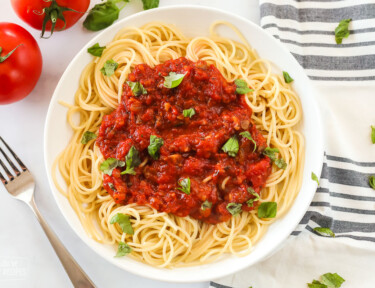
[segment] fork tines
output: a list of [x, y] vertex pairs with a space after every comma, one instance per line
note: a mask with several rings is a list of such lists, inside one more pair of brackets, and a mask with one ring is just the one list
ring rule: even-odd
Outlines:
[[[16, 177], [20, 175], [21, 173], [9, 156], [4, 151], [1, 146], [1, 144], [3, 144], [18, 164], [22, 170], [23, 171], [27, 171], [26, 167], [23, 163], [13, 151], [2, 138], [0, 135], [0, 167], [1, 166], [2, 167], [10, 181], [14, 180], [14, 176], [9, 170], [2, 160], [1, 156], [3, 156], [5, 160], [13, 170], [15, 174]], [[7, 184], [8, 182], [1, 172], [0, 173], [0, 180], [1, 180], [3, 184]]]

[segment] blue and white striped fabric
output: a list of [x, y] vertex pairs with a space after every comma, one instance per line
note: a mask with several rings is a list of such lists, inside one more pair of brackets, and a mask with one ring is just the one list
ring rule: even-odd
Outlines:
[[[220, 288], [233, 287], [240, 288], [244, 287], [265, 288], [303, 287], [326, 272], [339, 273], [346, 281], [342, 287], [352, 287], [371, 288], [375, 287], [374, 261], [375, 257], [375, 191], [369, 186], [368, 179], [370, 175], [375, 175], [375, 145], [370, 141], [371, 126], [375, 124], [375, 0], [260, 0], [261, 26], [285, 45], [304, 68], [307, 74], [314, 82], [319, 93], [317, 96], [325, 129], [325, 155], [319, 187], [307, 212], [282, 249], [270, 258], [252, 267], [233, 275], [210, 283], [211, 287]], [[340, 20], [352, 18], [350, 25], [350, 36], [344, 39], [342, 44], [336, 45], [334, 31]], [[336, 234], [335, 238], [322, 237], [313, 231], [314, 227], [328, 227]]]

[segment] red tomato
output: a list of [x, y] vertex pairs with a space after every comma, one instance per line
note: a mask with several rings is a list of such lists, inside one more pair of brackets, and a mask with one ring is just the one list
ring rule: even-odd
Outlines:
[[[59, 30], [63, 30], [68, 28], [75, 24], [84, 14], [87, 10], [91, 0], [48, 0], [50, 1], [42, 0], [11, 0], [11, 3], [15, 11], [20, 18], [35, 29], [42, 30], [42, 38], [45, 31], [51, 31], [51, 36], [55, 29]], [[54, 20], [56, 24], [52, 24]]]
[[[35, 86], [40, 76], [42, 68], [42, 56], [38, 44], [30, 33], [20, 26], [12, 23], [0, 22], [0, 46], [2, 50], [0, 54], [0, 104], [7, 104], [21, 100], [31, 92]], [[4, 59], [14, 48], [15, 50], [8, 58]]]

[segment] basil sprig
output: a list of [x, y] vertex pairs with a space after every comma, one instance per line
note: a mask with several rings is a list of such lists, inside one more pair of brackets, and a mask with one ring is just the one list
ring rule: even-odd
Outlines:
[[240, 135], [244, 137], [253, 142], [254, 145], [253, 152], [256, 150], [257, 145], [255, 141], [252, 137], [250, 133], [247, 131], [243, 131], [245, 132], [241, 132]]
[[239, 147], [238, 139], [234, 136], [233, 136], [223, 145], [222, 150], [228, 154], [228, 155], [232, 157], [236, 157], [237, 153], [238, 153]]
[[101, 57], [104, 50], [105, 48], [106, 50], [106, 46], [102, 47], [98, 44], [100, 43], [97, 43], [87, 49], [88, 53], [92, 54], [94, 56]]
[[133, 146], [132, 146], [129, 151], [125, 158], [126, 168], [122, 173], [121, 171], [121, 175], [128, 174], [132, 175], [136, 175], [134, 168], [140, 165], [141, 162], [138, 150]]
[[112, 60], [107, 60], [104, 65], [100, 70], [102, 73], [104, 75], [109, 77], [113, 75], [115, 71], [118, 67], [118, 63], [111, 59]]
[[160, 155], [159, 149], [163, 146], [164, 142], [164, 140], [154, 135], [150, 135], [150, 143], [148, 147], [148, 152], [151, 157], [155, 160], [159, 159]]
[[260, 204], [258, 208], [258, 217], [261, 218], [275, 218], [277, 213], [277, 202], [264, 202]]
[[249, 88], [245, 80], [241, 79], [236, 79], [234, 82], [236, 85], [237, 86], [236, 91], [237, 94], [246, 94], [246, 93], [254, 91], [254, 90]]
[[197, 113], [195, 112], [194, 108], [189, 108], [191, 109], [187, 109], [183, 110], [183, 115], [184, 117], [188, 117], [190, 118]]
[[287, 166], [287, 164], [282, 158], [278, 159], [275, 154], [280, 152], [279, 151], [277, 148], [274, 148], [266, 147], [264, 151], [263, 152], [264, 155], [268, 156], [271, 160], [271, 161], [275, 163], [275, 165], [279, 167], [280, 169], [284, 169], [285, 170]]
[[170, 72], [169, 75], [164, 77], [165, 81], [164, 82], [164, 87], [169, 88], [174, 88], [180, 85], [183, 79], [186, 74], [177, 74], [174, 72]]
[[321, 227], [315, 227], [313, 230], [319, 234], [323, 236], [334, 237], [335, 237], [335, 233], [329, 228]]
[[290, 83], [294, 81], [294, 79], [290, 76], [288, 72], [284, 71], [283, 70], [283, 75], [285, 82], [286, 83]]
[[118, 245], [118, 248], [117, 253], [115, 257], [122, 257], [127, 255], [131, 253], [132, 251], [131, 247], [126, 243], [121, 241], [120, 241]]
[[109, 158], [102, 162], [100, 166], [100, 170], [105, 174], [109, 175], [110, 176], [112, 175], [112, 171], [117, 167], [123, 167], [125, 166], [125, 162], [123, 161], [121, 161], [115, 158]]
[[85, 131], [85, 132], [82, 137], [81, 139], [81, 143], [83, 144], [87, 144], [90, 141], [97, 138], [97, 135], [94, 133], [90, 131]]
[[351, 19], [344, 19], [340, 21], [338, 25], [335, 29], [335, 40], [337, 44], [341, 44], [343, 39], [344, 38], [348, 38], [349, 34], [350, 36], [349, 23], [353, 20]]
[[240, 214], [242, 210], [242, 204], [238, 203], [231, 202], [233, 203], [228, 203], [226, 207], [226, 208], [230, 214], [233, 214], [231, 215], [236, 216]]
[[190, 194], [191, 185], [190, 178], [185, 178], [181, 180], [178, 183], [180, 187], [176, 188], [179, 190], [183, 192], [188, 195]]
[[136, 82], [126, 81], [127, 85], [128, 84], [132, 91], [134, 96], [138, 97], [139, 96], [143, 94], [143, 95], [147, 94], [147, 90], [144, 87], [140, 82]]
[[124, 233], [132, 235], [134, 234], [134, 231], [131, 224], [129, 216], [122, 213], [118, 213], [112, 217], [110, 221], [110, 224], [118, 223]]

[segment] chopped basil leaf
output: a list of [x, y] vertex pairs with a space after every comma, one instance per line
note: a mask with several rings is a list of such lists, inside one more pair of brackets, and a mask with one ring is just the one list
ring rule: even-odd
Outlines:
[[331, 229], [322, 227], [315, 227], [313, 230], [319, 234], [323, 236], [331, 237], [335, 237], [335, 234]]
[[351, 19], [344, 19], [340, 21], [338, 25], [335, 29], [335, 39], [337, 44], [341, 44], [343, 39], [344, 38], [348, 38], [348, 37], [350, 34], [349, 27], [349, 23], [353, 20]]
[[125, 162], [123, 161], [121, 161], [115, 158], [109, 158], [102, 162], [100, 166], [100, 170], [105, 174], [109, 175], [110, 176], [112, 175], [112, 171], [117, 167], [123, 167], [125, 166]]
[[134, 168], [140, 165], [141, 162], [138, 150], [133, 146], [132, 146], [129, 151], [125, 158], [126, 168], [127, 169], [122, 172], [121, 171], [121, 175], [127, 174], [136, 175]]
[[317, 182], [318, 186], [321, 185], [319, 183], [319, 179], [313, 171], [311, 174], [311, 179], [316, 182]]
[[190, 178], [185, 178], [181, 180], [178, 183], [181, 188], [176, 188], [179, 190], [189, 195], [190, 194], [190, 190], [191, 186]]
[[375, 127], [373, 126], [371, 126], [372, 131], [371, 134], [371, 139], [373, 144], [375, 144]]
[[323, 284], [320, 282], [316, 280], [312, 280], [314, 281], [311, 283], [309, 283], [307, 284], [309, 288], [327, 288], [327, 285]]
[[234, 203], [232, 202], [233, 203], [228, 203], [226, 207], [227, 210], [234, 216], [235, 216], [239, 215], [242, 210], [242, 208], [241, 210], [242, 204], [238, 203]]
[[128, 244], [121, 241], [120, 241], [118, 245], [118, 248], [117, 253], [115, 257], [122, 257], [127, 255], [132, 252], [132, 250], [130, 246]]
[[190, 118], [197, 113], [195, 112], [194, 108], [189, 108], [191, 109], [187, 109], [183, 110], [183, 115], [184, 117], [188, 117]]
[[104, 50], [105, 48], [106, 50], [106, 46], [102, 47], [98, 44], [100, 43], [97, 43], [87, 49], [88, 53], [92, 54], [94, 56], [101, 57]]
[[369, 177], [369, 184], [371, 188], [375, 190], [375, 176], [373, 175]]
[[112, 60], [107, 60], [104, 65], [100, 70], [102, 73], [104, 75], [109, 77], [113, 75], [115, 71], [118, 67], [118, 63], [111, 59]]
[[321, 282], [326, 285], [330, 288], [337, 288], [341, 287], [342, 283], [346, 281], [340, 276], [336, 273], [327, 273], [321, 276]]
[[159, 159], [160, 155], [159, 149], [162, 147], [164, 143], [163, 139], [158, 137], [154, 135], [150, 135], [150, 143], [148, 147], [148, 152], [151, 157], [155, 160]]
[[244, 137], [253, 142], [254, 145], [253, 152], [256, 150], [257, 145], [255, 141], [252, 137], [250, 133], [247, 131], [243, 131], [245, 132], [241, 132], [240, 135]]
[[90, 141], [97, 138], [97, 135], [94, 133], [90, 131], [85, 131], [85, 132], [82, 137], [81, 142], [82, 144], [86, 144]]
[[294, 79], [287, 73], [289, 72], [283, 71], [283, 75], [285, 82], [286, 83], [290, 83], [294, 81]]
[[285, 170], [287, 166], [287, 164], [282, 158], [278, 159], [275, 154], [280, 152], [279, 151], [277, 148], [273, 148], [267, 147], [263, 152], [264, 155], [268, 156], [271, 160], [271, 161], [275, 163], [275, 165], [279, 167], [280, 169], [284, 169]]
[[258, 208], [258, 217], [261, 218], [275, 218], [277, 213], [277, 203], [275, 202], [262, 202]]
[[143, 94], [147, 94], [147, 90], [144, 87], [140, 82], [136, 82], [126, 81], [127, 85], [128, 84], [132, 91], [134, 95], [135, 96], [137, 97]]
[[237, 155], [239, 148], [239, 144], [237, 139], [234, 135], [234, 137], [232, 137], [223, 145], [222, 150], [228, 154], [229, 156], [234, 157]]
[[157, 8], [159, 5], [159, 0], [142, 0], [143, 4], [143, 9], [146, 10], [154, 8]]
[[169, 88], [174, 88], [180, 85], [183, 79], [186, 74], [176, 74], [175, 72], [171, 72], [170, 71], [169, 76], [165, 76], [164, 87]]
[[113, 183], [109, 182], [108, 185], [111, 190], [116, 191], [117, 191]]
[[236, 79], [234, 82], [237, 87], [236, 89], [236, 93], [239, 94], [246, 94], [246, 93], [254, 91], [254, 90], [249, 88], [245, 80], [241, 79]]
[[246, 202], [249, 207], [253, 207], [253, 204], [254, 202], [259, 200], [260, 199], [260, 195], [254, 191], [254, 189], [250, 187], [249, 188], [248, 186], [247, 191], [252, 195], [256, 197], [252, 199], [250, 199]]
[[206, 201], [203, 202], [201, 206], [201, 210], [205, 211], [206, 209], [210, 209], [212, 207], [212, 203], [206, 200]]
[[122, 213], [118, 213], [112, 217], [110, 221], [110, 224], [118, 223], [124, 233], [132, 235], [134, 234], [134, 231], [131, 224], [129, 216]]

